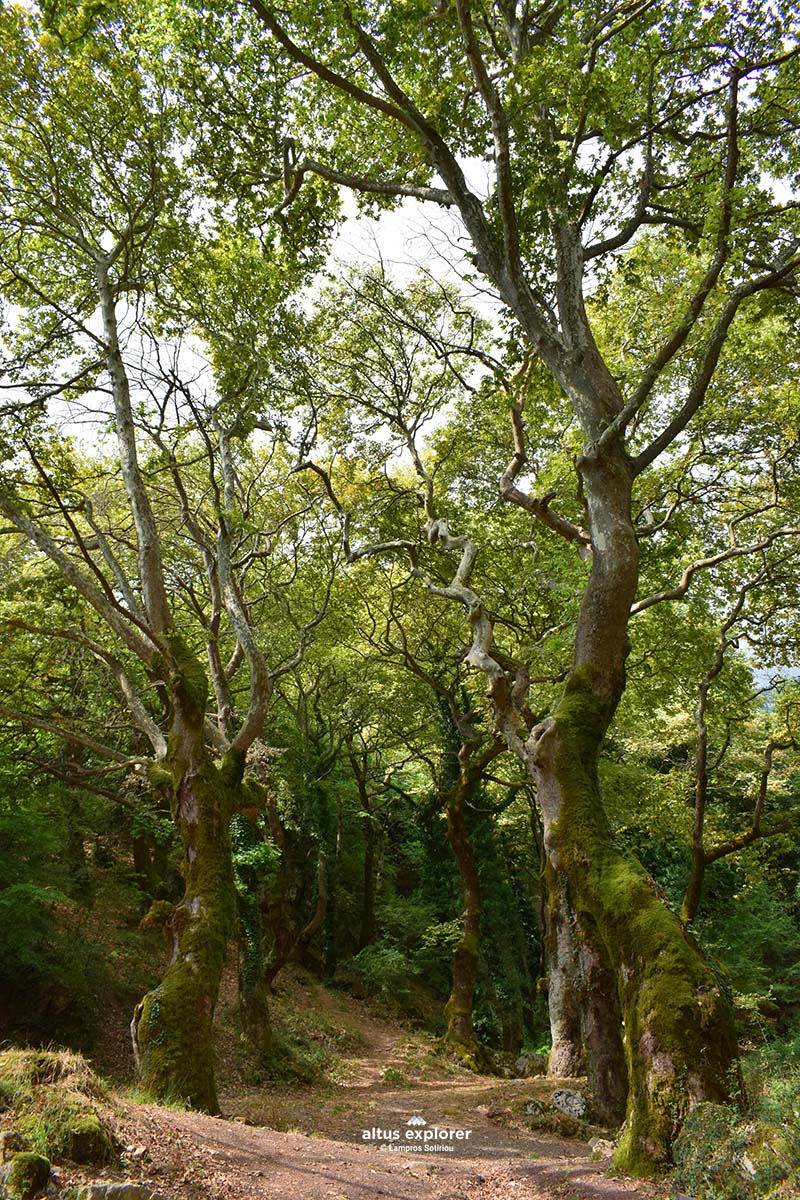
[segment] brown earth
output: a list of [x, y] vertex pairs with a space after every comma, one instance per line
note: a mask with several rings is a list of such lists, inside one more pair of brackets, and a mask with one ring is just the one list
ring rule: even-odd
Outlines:
[[[604, 1132], [580, 1125], [578, 1138], [562, 1136], [577, 1126], [545, 1105], [559, 1081], [480, 1078], [450, 1065], [432, 1052], [429, 1037], [409, 1033], [408, 1029], [342, 992], [330, 989], [303, 975], [286, 977], [274, 1004], [276, 1025], [320, 1046], [320, 1076], [312, 1085], [242, 1082], [242, 1055], [234, 1027], [235, 984], [228, 979], [220, 1005], [219, 1079], [223, 1119], [180, 1110], [119, 1102], [113, 1122], [126, 1151], [124, 1178], [146, 1182], [162, 1200], [359, 1200], [557, 1200], [654, 1200], [668, 1195], [665, 1186], [612, 1177], [607, 1160], [594, 1161], [586, 1138]], [[383, 1150], [363, 1140], [364, 1129], [397, 1129], [402, 1143], [407, 1130], [434, 1128], [472, 1130], [451, 1152], [420, 1149], [416, 1152]], [[544, 1101], [547, 1114], [530, 1118], [525, 1105]], [[77, 1182], [77, 1176], [64, 1170], [61, 1182]], [[412, 1116], [424, 1118], [425, 1126], [407, 1124]]]

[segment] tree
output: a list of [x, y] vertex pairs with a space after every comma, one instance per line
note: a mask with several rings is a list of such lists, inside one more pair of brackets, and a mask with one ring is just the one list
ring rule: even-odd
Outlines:
[[[167, 788], [183, 854], [184, 895], [166, 918], [172, 954], [163, 980], [137, 1007], [131, 1032], [144, 1086], [157, 1096], [178, 1095], [200, 1108], [216, 1112], [211, 1026], [228, 937], [234, 926], [234, 882], [228, 826], [234, 813], [254, 801], [244, 775], [247, 754], [259, 736], [276, 680], [300, 661], [308, 636], [324, 615], [330, 587], [326, 536], [318, 523], [315, 497], [301, 485], [275, 492], [270, 471], [280, 471], [280, 457], [250, 444], [255, 425], [264, 423], [257, 340], [265, 325], [251, 307], [256, 294], [271, 316], [285, 291], [252, 238], [240, 240], [235, 252], [222, 229], [206, 241], [188, 219], [189, 189], [174, 160], [173, 111], [160, 76], [142, 72], [142, 42], [133, 47], [114, 25], [97, 26], [90, 41], [66, 50], [21, 8], [3, 10], [4, 68], [17, 80], [0, 126], [0, 278], [13, 309], [4, 330], [4, 374], [10, 394], [3, 411], [5, 464], [0, 485], [0, 509], [14, 534], [54, 566], [82, 605], [80, 619], [46, 622], [40, 632], [95, 658], [124, 699], [139, 747], [106, 746], [66, 723], [57, 727], [64, 737]], [[81, 409], [113, 430], [113, 456], [81, 461], [57, 426]], [[176, 344], [189, 330], [206, 337], [214, 377], [197, 365], [196, 348]], [[295, 604], [291, 582], [311, 557], [315, 562], [306, 594]], [[202, 322], [203, 303], [228, 329]], [[256, 631], [257, 621], [271, 638], [268, 652]]]
[[[536, 780], [549, 862], [564, 880], [566, 904], [587, 960], [617, 980], [627, 1063], [627, 1118], [617, 1165], [645, 1171], [665, 1159], [689, 1105], [724, 1097], [737, 1050], [732, 1018], [720, 981], [639, 866], [619, 851], [604, 815], [597, 770], [600, 749], [624, 689], [629, 615], [636, 596], [639, 562], [633, 500], [659, 459], [686, 431], [706, 399], [738, 312], [760, 294], [792, 287], [798, 262], [795, 205], [775, 198], [772, 179], [789, 179], [795, 168], [792, 133], [796, 126], [796, 14], [791, 4], [751, 3], [710, 9], [692, 0], [668, 8], [660, 3], [480, 5], [463, 0], [430, 14], [394, 5], [333, 6], [320, 13], [299, 2], [277, 11], [261, 0], [251, 0], [251, 37], [263, 33], [264, 71], [283, 60], [304, 73], [285, 98], [285, 205], [315, 176], [384, 202], [408, 196], [458, 212], [472, 246], [475, 268], [491, 283], [514, 325], [522, 356], [540, 359], [554, 381], [551, 404], [578, 423], [583, 444], [574, 465], [586, 512], [586, 529], [557, 515], [551, 495], [538, 496], [520, 486], [531, 463], [524, 418], [526, 392], [518, 385], [511, 396], [515, 448], [501, 484], [505, 498], [575, 545], [592, 549], [570, 669], [562, 697], [544, 722], [526, 721], [524, 675], [495, 653], [494, 630], [471, 580], [478, 547], [470, 537], [453, 535], [428, 493], [426, 537], [459, 564], [446, 586], [426, 580], [430, 593], [464, 606], [474, 635], [468, 661], [487, 676], [498, 729]], [[658, 246], [685, 248], [685, 268], [664, 300], [662, 332], [625, 378], [618, 378], [585, 298], [588, 283], [647, 227], [655, 227]], [[492, 186], [485, 200], [470, 184], [465, 157], [491, 162]], [[625, 1086], [613, 1051], [606, 1086], [609, 1100]]]

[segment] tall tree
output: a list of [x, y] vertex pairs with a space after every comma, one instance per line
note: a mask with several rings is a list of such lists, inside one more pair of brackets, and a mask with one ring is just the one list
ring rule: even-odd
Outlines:
[[[499, 731], [535, 777], [550, 864], [561, 874], [584, 956], [617, 979], [627, 1058], [628, 1118], [615, 1161], [628, 1169], [647, 1170], [666, 1158], [687, 1107], [703, 1099], [722, 1099], [737, 1051], [731, 1012], [718, 979], [642, 870], [616, 847], [604, 813], [597, 772], [599, 751], [624, 689], [628, 617], [637, 592], [639, 557], [632, 497], [661, 455], [687, 430], [707, 395], [738, 312], [762, 292], [792, 287], [798, 263], [796, 207], [777, 198], [772, 180], [793, 177], [797, 112], [796, 9], [789, 3], [754, 2], [710, 8], [700, 3], [496, 4], [458, 0], [431, 13], [396, 5], [331, 6], [323, 14], [300, 2], [276, 10], [263, 0], [250, 0], [252, 38], [262, 29], [266, 71], [280, 59], [303, 71], [286, 98], [285, 205], [315, 176], [381, 200], [409, 197], [456, 211], [472, 244], [475, 266], [498, 293], [528, 354], [540, 359], [554, 380], [565, 421], [576, 419], [583, 443], [574, 465], [586, 512], [586, 531], [555, 512], [552, 495], [537, 495], [522, 486], [531, 461], [524, 424], [525, 393], [512, 396], [515, 445], [502, 485], [505, 498], [529, 512], [554, 533], [591, 550], [571, 668], [562, 696], [547, 719], [531, 726], [525, 720], [525, 679], [494, 653], [494, 629], [471, 582], [477, 548], [472, 539], [454, 535], [428, 493], [426, 534], [431, 543], [460, 560], [449, 584], [427, 580], [432, 593], [464, 605], [474, 630], [469, 662], [487, 675]], [[664, 247], [682, 238], [688, 247], [687, 267], [665, 300], [662, 335], [626, 378], [619, 379], [599, 343], [585, 297], [588, 282], [648, 225], [660, 230]], [[488, 196], [471, 185], [466, 158], [491, 163]], [[611, 1069], [608, 1095], [624, 1085]]]
[[[16, 80], [0, 122], [0, 280], [12, 307], [4, 333], [4, 466], [0, 487], [0, 511], [12, 529], [55, 566], [92, 618], [80, 624], [48, 622], [49, 636], [81, 647], [98, 661], [116, 686], [150, 755], [105, 747], [109, 759], [144, 771], [169, 789], [174, 820], [182, 842], [184, 894], [167, 919], [172, 954], [163, 980], [138, 1006], [131, 1031], [144, 1086], [157, 1095], [177, 1095], [210, 1112], [217, 1109], [210, 1030], [235, 903], [228, 822], [249, 799], [242, 786], [247, 753], [259, 737], [276, 679], [299, 662], [309, 633], [324, 615], [331, 580], [323, 565], [298, 607], [288, 597], [304, 558], [328, 544], [317, 522], [315, 499], [301, 486], [277, 495], [270, 488], [270, 454], [249, 445], [255, 425], [263, 423], [259, 346], [251, 339], [286, 289], [256, 243], [245, 237], [234, 253], [220, 230], [210, 244], [188, 220], [189, 192], [176, 162], [172, 103], [158, 74], [143, 73], [144, 42], [132, 46], [116, 25], [99, 26], [77, 47], [43, 34], [35, 15], [16, 7], [3, 9], [4, 78]], [[58, 428], [81, 412], [112, 429], [112, 458], [80, 463]], [[176, 344], [189, 329], [206, 338], [215, 374], [203, 370], [195, 348]], [[231, 319], [222, 336], [201, 323], [203, 297], [208, 310]], [[265, 626], [277, 622], [268, 652], [256, 631], [256, 609]], [[78, 721], [63, 734], [86, 746]], [[179, 302], [189, 275], [193, 306]], [[267, 307], [254, 314], [254, 294]], [[195, 274], [182, 265], [190, 254]]]

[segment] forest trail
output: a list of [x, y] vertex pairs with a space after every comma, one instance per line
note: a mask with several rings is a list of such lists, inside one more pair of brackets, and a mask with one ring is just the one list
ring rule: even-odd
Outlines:
[[[220, 1076], [223, 1119], [146, 1105], [129, 1111], [119, 1131], [127, 1144], [147, 1145], [150, 1157], [143, 1173], [159, 1196], [173, 1200], [368, 1200], [538, 1200], [654, 1200], [667, 1194], [656, 1185], [610, 1178], [607, 1161], [594, 1161], [586, 1142], [531, 1128], [524, 1107], [532, 1101], [545, 1100], [556, 1084], [551, 1080], [481, 1078], [453, 1068], [430, 1052], [430, 1037], [418, 1036], [347, 995], [310, 980], [286, 978], [276, 1008], [314, 1022], [318, 1038], [351, 1047], [334, 1074], [311, 1084], [243, 1084], [235, 1077], [231, 1046], [222, 1047]], [[399, 1143], [421, 1126], [408, 1121], [421, 1116], [426, 1128], [470, 1130], [469, 1137], [453, 1143], [453, 1151], [426, 1152], [421, 1138], [415, 1152], [391, 1152], [363, 1140], [364, 1129], [397, 1130]]]
[[478, 1156], [389, 1153], [366, 1145], [246, 1126], [236, 1122], [144, 1105], [137, 1113], [134, 1134], [152, 1147], [148, 1179], [160, 1196], [214, 1200], [362, 1200], [556, 1200], [647, 1200], [667, 1194], [653, 1185], [613, 1179], [604, 1172], [603, 1164], [591, 1161], [589, 1147], [546, 1137], [529, 1137], [514, 1147], [502, 1141], [482, 1142]]

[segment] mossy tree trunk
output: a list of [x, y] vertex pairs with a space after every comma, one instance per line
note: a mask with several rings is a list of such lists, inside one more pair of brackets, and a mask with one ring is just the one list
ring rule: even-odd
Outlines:
[[[600, 748], [624, 687], [624, 665], [628, 647], [626, 627], [637, 579], [638, 554], [630, 517], [630, 475], [623, 455], [583, 462], [582, 472], [595, 554], [579, 620], [575, 661], [562, 698], [552, 716], [534, 730], [529, 745], [544, 822], [546, 852], [551, 870], [564, 880], [576, 919], [587, 982], [614, 971], [622, 1016], [628, 1080], [627, 1116], [615, 1163], [621, 1168], [644, 1173], [669, 1159], [672, 1142], [689, 1107], [702, 1100], [724, 1101], [737, 1050], [732, 1011], [718, 977], [639, 863], [616, 846], [603, 808], [597, 772]], [[603, 1067], [601, 1102], [614, 1103], [614, 1091], [624, 1086], [612, 1057]], [[588, 1036], [590, 1057], [602, 1049], [602, 1030]]]
[[133, 1018], [132, 1033], [142, 1087], [156, 1098], [177, 1098], [202, 1111], [218, 1113], [213, 1060], [212, 1024], [224, 962], [226, 945], [235, 923], [235, 896], [229, 824], [237, 804], [245, 755], [230, 750], [219, 765], [211, 759], [204, 738], [206, 677], [183, 648], [172, 682], [173, 714], [169, 756], [164, 764], [172, 776], [174, 816], [183, 844], [184, 896], [166, 921], [171, 950], [169, 965], [159, 985], [144, 997]]
[[445, 1040], [467, 1064], [480, 1067], [485, 1055], [476, 1038], [473, 1026], [473, 1005], [480, 960], [480, 919], [481, 905], [479, 880], [474, 851], [467, 828], [465, 808], [467, 790], [462, 779], [446, 798], [447, 836], [458, 870], [462, 890], [463, 908], [461, 919], [461, 934], [454, 948], [452, 962], [452, 988], [445, 1010], [447, 1025]]
[[258, 808], [249, 809], [233, 814], [229, 827], [233, 851], [238, 933], [238, 988], [240, 1021], [243, 1038], [257, 1061], [266, 1061], [272, 1049], [272, 1032], [269, 1011], [266, 966], [265, 932], [262, 911], [266, 888], [263, 877], [251, 856], [264, 843], [256, 820]]
[[212, 1023], [224, 963], [226, 943], [234, 927], [235, 899], [228, 827], [235, 795], [234, 781], [227, 777], [231, 765], [215, 766], [201, 742], [177, 770], [176, 814], [183, 845], [184, 896], [166, 921], [172, 949], [169, 964], [160, 984], [145, 996], [137, 1010], [133, 1030], [142, 1087], [157, 1098], [179, 1098], [198, 1110], [214, 1113], [218, 1111], [213, 1062]]

